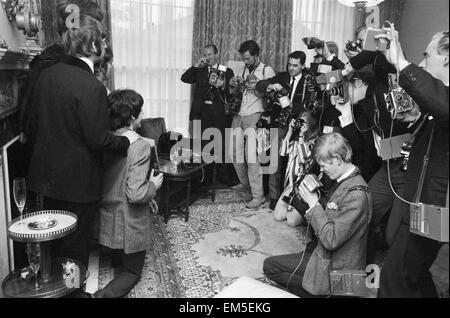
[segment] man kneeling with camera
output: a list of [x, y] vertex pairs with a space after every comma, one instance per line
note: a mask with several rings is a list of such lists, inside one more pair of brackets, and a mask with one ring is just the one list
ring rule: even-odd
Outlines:
[[352, 150], [347, 140], [338, 133], [324, 135], [318, 139], [313, 150], [313, 157], [324, 173], [331, 179], [336, 181], [330, 191], [326, 207], [321, 206], [318, 193], [314, 186], [317, 182], [315, 176], [310, 175], [305, 178], [298, 190], [298, 194], [311, 208], [302, 216], [309, 221], [308, 230], [312, 228], [315, 237], [308, 243], [304, 252], [299, 254], [270, 257], [264, 262], [264, 272], [267, 277], [289, 291], [303, 298], [312, 297], [332, 296], [335, 286], [331, 286], [331, 272], [336, 271], [344, 272], [349, 271], [364, 270], [366, 266], [366, 256], [367, 234], [372, 212], [371, 207], [371, 198], [367, 184], [362, 177], [358, 168], [352, 164]]

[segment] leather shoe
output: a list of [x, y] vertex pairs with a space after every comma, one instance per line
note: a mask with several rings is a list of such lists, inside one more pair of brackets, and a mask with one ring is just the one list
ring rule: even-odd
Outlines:
[[270, 206], [269, 209], [273, 211], [274, 211], [278, 203], [278, 201], [276, 200], [271, 200]]
[[246, 208], [249, 209], [256, 209], [263, 205], [265, 202], [265, 198], [260, 198], [262, 199], [254, 199], [251, 201], [247, 203]]

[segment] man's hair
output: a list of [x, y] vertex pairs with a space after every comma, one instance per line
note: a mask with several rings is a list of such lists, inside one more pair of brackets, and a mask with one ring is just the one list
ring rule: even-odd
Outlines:
[[214, 54], [218, 54], [218, 49], [216, 45], [214, 44], [209, 44], [205, 46], [204, 49], [212, 48], [214, 52]]
[[[75, 27], [67, 30], [63, 33], [62, 38], [65, 49], [67, 55], [76, 56], [89, 57], [95, 55], [100, 56], [103, 44], [103, 40], [106, 36], [106, 30], [103, 24], [97, 20], [89, 16], [81, 16], [79, 28]], [[93, 51], [92, 44], [94, 43], [97, 49], [97, 52]]]
[[302, 51], [296, 51], [292, 53], [291, 53], [288, 58], [291, 59], [299, 59], [301, 65], [305, 65], [306, 61], [306, 54]]
[[137, 119], [142, 111], [143, 106], [144, 102], [143, 97], [134, 90], [118, 90], [111, 93], [108, 97], [108, 105], [110, 121], [110, 125], [111, 131], [115, 131], [122, 128], [129, 127], [133, 119]]
[[260, 54], [260, 48], [256, 41], [252, 40], [250, 40], [241, 44], [239, 51], [240, 54], [243, 54], [247, 52], [247, 51], [249, 52], [251, 56], [259, 56]]
[[332, 133], [330, 134], [326, 134], [322, 136], [316, 141], [315, 146], [313, 150], [313, 157], [316, 162], [325, 162], [330, 160], [334, 158], [339, 159], [347, 163], [351, 163], [352, 161], [353, 152], [351, 147], [348, 141], [339, 133]]
[[339, 58], [339, 48], [336, 42], [332, 41], [328, 41], [330, 42], [326, 42], [326, 44], [330, 52], [331, 53], [335, 55], [335, 56]]
[[437, 38], [439, 38], [438, 47], [438, 51], [440, 55], [449, 54], [449, 31], [443, 31], [438, 33], [433, 36], [433, 40]]
[[90, 0], [64, 0], [59, 2], [56, 9], [57, 13], [57, 31], [61, 36], [67, 29], [66, 21], [70, 14], [70, 12], [66, 12], [66, 8], [70, 5], [74, 5], [78, 6], [80, 11], [80, 15], [85, 15], [90, 16], [95, 19], [101, 22], [104, 20], [105, 14], [98, 4]]

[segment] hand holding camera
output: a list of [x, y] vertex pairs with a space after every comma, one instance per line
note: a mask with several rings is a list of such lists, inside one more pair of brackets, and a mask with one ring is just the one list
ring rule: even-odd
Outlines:
[[155, 185], [156, 189], [157, 190], [158, 190], [162, 187], [163, 181], [163, 175], [158, 173], [154, 171], [156, 170], [152, 170], [150, 178], [150, 182], [151, 182]]
[[202, 57], [194, 66], [194, 67], [199, 68], [204, 68], [208, 66], [209, 65], [209, 61], [206, 57]]
[[375, 36], [375, 40], [382, 40], [386, 41], [391, 44], [384, 50], [379, 49], [386, 57], [387, 61], [393, 65], [401, 71], [407, 66], [409, 65], [405, 57], [403, 50], [399, 41], [399, 33], [395, 29], [394, 24], [387, 21], [386, 23], [389, 24], [389, 28], [384, 28], [384, 34], [380, 34]]
[[322, 185], [322, 184], [318, 179], [316, 176], [310, 174], [305, 177], [299, 187], [299, 193], [301, 197], [309, 206], [311, 208], [315, 207], [319, 202], [319, 196], [317, 192]]
[[267, 90], [268, 92], [275, 91], [277, 92], [282, 90], [283, 88], [283, 86], [277, 83], [275, 84], [269, 85], [267, 88]]

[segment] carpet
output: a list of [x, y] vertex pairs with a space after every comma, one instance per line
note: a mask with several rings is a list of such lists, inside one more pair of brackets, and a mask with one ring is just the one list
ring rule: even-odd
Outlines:
[[[255, 278], [262, 281], [266, 281], [262, 272], [263, 262], [268, 256], [293, 253], [297, 253], [304, 248], [304, 228], [292, 229], [284, 223], [278, 223], [273, 220], [267, 204], [257, 211], [248, 210], [243, 207], [249, 196], [229, 190], [219, 190], [217, 195], [215, 204], [211, 203], [211, 198], [206, 195], [195, 202], [191, 208], [190, 219], [186, 224], [183, 217], [171, 219], [167, 225], [160, 216], [152, 216], [152, 248], [148, 251], [141, 280], [127, 297], [132, 298], [212, 298], [238, 278], [244, 276]], [[436, 285], [441, 298], [448, 298], [448, 243], [443, 248], [432, 270]], [[99, 263], [99, 289], [104, 287], [114, 278], [114, 271], [110, 264], [110, 259], [108, 253], [101, 253]], [[376, 263], [382, 267], [387, 251], [378, 251]]]
[[[272, 214], [266, 205], [256, 211], [245, 209], [245, 202], [249, 197], [229, 190], [219, 190], [214, 204], [209, 197], [200, 198], [191, 208], [189, 221], [185, 223], [184, 218], [173, 217], [166, 226], [161, 216], [152, 216], [152, 247], [147, 254], [142, 279], [128, 296], [130, 298], [212, 298], [238, 278], [244, 276], [264, 280], [263, 263], [268, 256], [295, 253], [301, 251], [304, 232], [299, 229], [291, 229], [284, 223], [274, 222]], [[99, 288], [103, 288], [115, 276], [110, 264], [110, 258], [107, 253], [101, 253], [99, 268]]]

